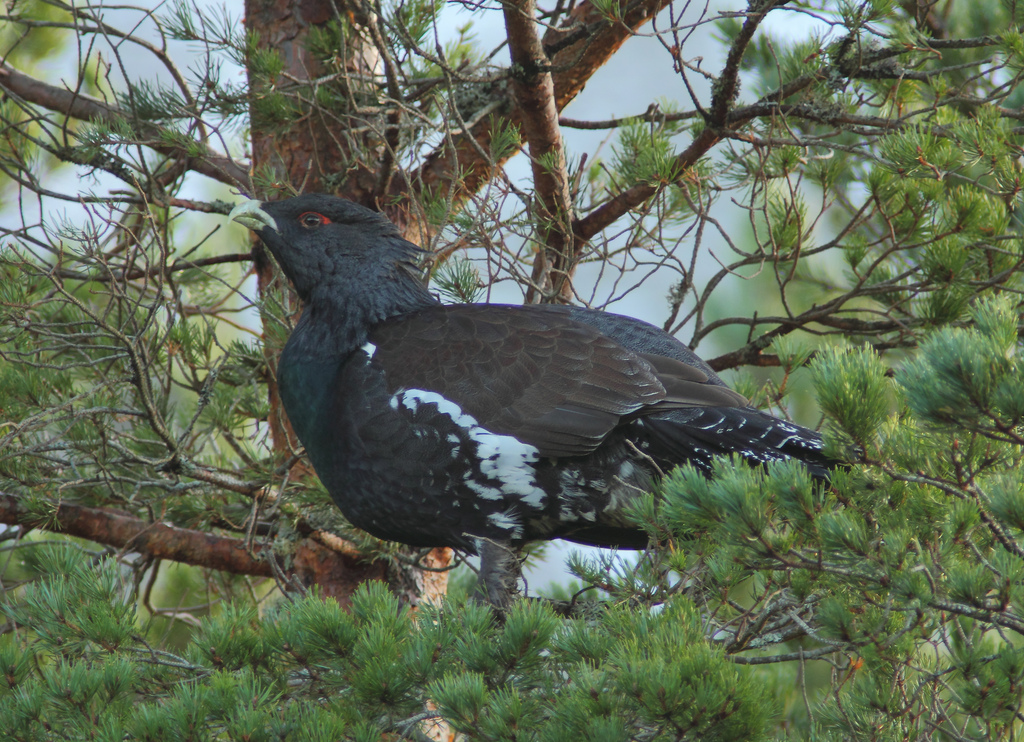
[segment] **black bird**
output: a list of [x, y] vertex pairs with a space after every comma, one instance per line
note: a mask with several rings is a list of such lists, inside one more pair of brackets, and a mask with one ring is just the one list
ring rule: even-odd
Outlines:
[[658, 473], [687, 461], [709, 473], [713, 457], [733, 453], [757, 464], [791, 457], [803, 461], [814, 476], [824, 478], [830, 465], [818, 434], [752, 408], [685, 345], [658, 328], [632, 318], [584, 308], [564, 306], [442, 305], [423, 285], [418, 264], [423, 251], [401, 237], [397, 228], [380, 214], [332, 195], [311, 194], [274, 202], [238, 204], [229, 217], [256, 231], [294, 285], [305, 309], [283, 351], [277, 372], [283, 406], [320, 479], [351, 523], [380, 538], [423, 547], [448, 546], [481, 555], [480, 581], [489, 601], [505, 607], [519, 577], [516, 547], [531, 540], [561, 538], [596, 546], [643, 548], [647, 537], [623, 516], [624, 505], [653, 487]]

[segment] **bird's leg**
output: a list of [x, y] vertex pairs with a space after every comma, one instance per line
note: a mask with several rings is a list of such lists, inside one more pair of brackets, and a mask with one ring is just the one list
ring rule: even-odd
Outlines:
[[477, 541], [480, 561], [478, 592], [489, 603], [499, 611], [505, 611], [511, 604], [513, 596], [518, 592], [518, 585], [521, 575], [521, 565], [518, 552], [510, 543], [481, 538]]

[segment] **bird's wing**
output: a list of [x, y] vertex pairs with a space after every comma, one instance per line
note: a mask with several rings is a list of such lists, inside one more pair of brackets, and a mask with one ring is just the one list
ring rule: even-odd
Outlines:
[[577, 456], [593, 451], [622, 419], [680, 407], [733, 407], [746, 405], [746, 399], [725, 387], [710, 382], [706, 373], [677, 359], [631, 351], [593, 327], [574, 321], [567, 312], [537, 311], [532, 307], [465, 306], [436, 307], [389, 319], [374, 328], [369, 337], [374, 347], [372, 363], [383, 370], [390, 393], [419, 389], [439, 395], [491, 432], [512, 436], [537, 448], [541, 457]]
[[[750, 461], [766, 463], [792, 457], [803, 462], [814, 477], [825, 478], [837, 462], [825, 454], [823, 441], [819, 433], [742, 404], [731, 405], [709, 405], [663, 411], [645, 418], [644, 423], [652, 455], [670, 463], [688, 460], [709, 472], [714, 456], [737, 454]], [[652, 360], [657, 368], [667, 369], [665, 361], [653, 361], [659, 357], [675, 360], [692, 373], [706, 375], [707, 383], [724, 387], [724, 383], [704, 361], [678, 339], [657, 327], [631, 317], [580, 307], [564, 308], [574, 320], [594, 327], [604, 335]]]

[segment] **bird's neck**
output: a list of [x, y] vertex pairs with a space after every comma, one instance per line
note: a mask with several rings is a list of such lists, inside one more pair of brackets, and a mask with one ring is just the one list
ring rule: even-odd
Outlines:
[[379, 291], [356, 294], [327, 291], [314, 292], [304, 304], [303, 313], [286, 346], [286, 353], [291, 359], [318, 362], [344, 358], [365, 344], [373, 327], [389, 318], [433, 306], [439, 303], [420, 283], [392, 286], [392, 291]]

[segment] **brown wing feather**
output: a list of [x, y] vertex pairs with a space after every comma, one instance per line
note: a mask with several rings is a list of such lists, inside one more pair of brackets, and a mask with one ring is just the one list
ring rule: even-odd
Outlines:
[[727, 387], [709, 383], [709, 376], [699, 369], [674, 358], [650, 354], [639, 354], [643, 359], [650, 363], [666, 390], [666, 398], [657, 404], [660, 409], [668, 407], [746, 407], [749, 403], [746, 398]]
[[374, 328], [369, 338], [376, 347], [372, 361], [384, 369], [389, 390], [418, 389], [433, 391], [450, 400], [492, 432], [514, 436], [538, 448], [542, 457], [579, 456], [593, 451], [621, 419], [675, 406], [743, 406], [747, 401], [731, 390], [707, 383], [707, 375], [681, 362], [660, 356], [641, 357], [592, 328], [559, 313], [531, 311], [530, 307], [495, 307], [467, 305], [431, 308], [388, 320]]

